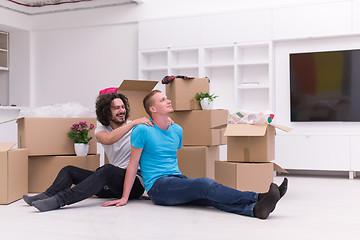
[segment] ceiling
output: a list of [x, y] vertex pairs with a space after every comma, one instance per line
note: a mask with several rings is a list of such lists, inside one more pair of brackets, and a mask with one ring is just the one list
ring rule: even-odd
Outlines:
[[3, 8], [29, 15], [33, 15], [58, 12], [69, 11], [81, 10], [93, 8], [109, 7], [127, 4], [138, 4], [144, 2], [137, 0], [0, 0], [0, 7]]

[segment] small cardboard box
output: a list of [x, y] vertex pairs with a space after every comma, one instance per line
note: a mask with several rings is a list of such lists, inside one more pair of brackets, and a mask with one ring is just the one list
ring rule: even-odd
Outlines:
[[226, 144], [226, 137], [224, 137], [224, 128], [215, 128], [218, 126], [223, 126], [227, 123], [228, 110], [221, 110], [204, 110], [182, 111], [177, 111], [170, 114], [170, 117], [178, 124], [183, 128], [183, 145], [202, 146], [208, 146], [221, 145]]
[[201, 108], [198, 102], [194, 99], [196, 94], [201, 92], [205, 93], [209, 93], [209, 78], [181, 79], [183, 78], [177, 78], [173, 80], [173, 81], [166, 85], [166, 94], [169, 100], [171, 100], [173, 109], [176, 111], [191, 110], [200, 110]]
[[17, 200], [21, 199], [23, 195], [28, 193], [28, 149], [11, 149], [16, 143], [0, 143], [0, 204], [8, 204]]
[[215, 161], [219, 161], [219, 146], [184, 146], [178, 150], [178, 163], [180, 171], [185, 175], [191, 178], [195, 178], [206, 177], [214, 179], [215, 178], [214, 167]]
[[[87, 124], [93, 124], [96, 129], [97, 122], [96, 118], [53, 118], [31, 117], [17, 119], [18, 125], [18, 144], [19, 148], [27, 148], [29, 152], [29, 156], [54, 155], [75, 155], [74, 142], [67, 136], [67, 132], [69, 132], [72, 125], [81, 121], [86, 121]], [[97, 143], [95, 139], [91, 139], [89, 147], [89, 154], [97, 154]], [[89, 137], [94, 137], [94, 130], [89, 132]]]
[[100, 165], [100, 154], [94, 155], [88, 155], [83, 157], [75, 156], [33, 156], [29, 157], [29, 183], [28, 187], [30, 193], [38, 193], [43, 192], [51, 185], [62, 168], [66, 166], [70, 165], [86, 169], [92, 171], [96, 170]]
[[275, 135], [276, 133], [275, 128], [277, 128], [286, 131], [290, 131], [290, 129], [282, 126], [276, 125], [269, 125], [233, 124], [227, 124], [225, 131], [225, 135], [227, 138], [227, 155], [228, 161], [243, 162], [267, 162], [271, 161], [275, 159]]
[[242, 191], [252, 191], [260, 193], [268, 191], [270, 185], [273, 181], [274, 171], [283, 172], [287, 172], [274, 163], [239, 163], [224, 161], [215, 161], [215, 181], [229, 187]]
[[151, 92], [158, 82], [156, 81], [151, 81], [129, 80], [124, 80], [119, 87], [117, 91], [117, 93], [121, 93], [123, 94], [128, 98], [130, 106], [130, 115], [129, 119], [132, 120], [143, 117], [149, 117], [144, 108], [143, 103], [143, 98], [150, 92]]

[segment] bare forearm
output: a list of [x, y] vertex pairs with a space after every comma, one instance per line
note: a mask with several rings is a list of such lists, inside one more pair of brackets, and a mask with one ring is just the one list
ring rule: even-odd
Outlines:
[[123, 198], [127, 200], [128, 200], [130, 193], [136, 177], [137, 170], [137, 166], [131, 166], [129, 163], [128, 169], [127, 167], [124, 183], [122, 199]]
[[153, 126], [152, 122], [147, 118], [143, 117], [144, 118], [135, 119], [135, 120], [128, 123], [126, 123], [121, 126], [116, 128], [112, 131], [108, 133], [104, 131], [101, 131], [96, 134], [97, 141], [105, 145], [110, 145], [118, 141], [124, 136], [135, 126], [139, 124], [144, 124], [149, 126]]
[[109, 145], [113, 144], [118, 141], [128, 133], [135, 125], [135, 123], [131, 122], [129, 123], [122, 125], [124, 126], [119, 127], [108, 133], [104, 132], [100, 132], [96, 135], [98, 142], [105, 145]]
[[126, 173], [124, 182], [123, 193], [122, 198], [117, 200], [106, 202], [101, 206], [109, 206], [113, 205], [120, 206], [126, 205], [133, 185], [136, 175], [142, 150], [138, 148], [132, 147], [131, 153], [130, 160]]

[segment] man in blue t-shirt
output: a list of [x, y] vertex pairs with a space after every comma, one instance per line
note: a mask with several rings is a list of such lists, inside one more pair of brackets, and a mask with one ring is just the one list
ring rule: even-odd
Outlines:
[[221, 210], [238, 214], [257, 217], [261, 219], [266, 219], [275, 208], [278, 201], [287, 192], [287, 181], [286, 177], [280, 187], [272, 183], [267, 193], [258, 193], [247, 191], [239, 191], [222, 185], [209, 178], [188, 178], [179, 171], [177, 160], [177, 149], [181, 148], [183, 130], [179, 125], [175, 124], [169, 126], [168, 121], [169, 114], [174, 111], [170, 100], [168, 100], [165, 94], [158, 90], [154, 90], [145, 97], [143, 102], [146, 111], [151, 118], [154, 127], [141, 124], [134, 127], [131, 136], [131, 156], [125, 178], [123, 195], [121, 199], [107, 202], [102, 206], [108, 206], [112, 205], [121, 206], [127, 203], [132, 185], [134, 181], [139, 164], [142, 172], [145, 188], [154, 204], [163, 205], [170, 205], [189, 204], [207, 206], [212, 206]]

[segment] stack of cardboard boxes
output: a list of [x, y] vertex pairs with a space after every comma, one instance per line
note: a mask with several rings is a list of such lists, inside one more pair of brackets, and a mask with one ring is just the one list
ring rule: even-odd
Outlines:
[[288, 132], [290, 129], [285, 127], [274, 125], [228, 124], [225, 131], [225, 135], [227, 138], [227, 161], [217, 161], [215, 164], [215, 180], [220, 183], [229, 187], [244, 191], [267, 192], [271, 183], [273, 182], [274, 171], [279, 172], [286, 172], [286, 171], [274, 163], [270, 162], [275, 159], [275, 127]]
[[178, 150], [178, 163], [180, 171], [187, 176], [192, 178], [207, 177], [214, 179], [215, 175], [214, 170], [214, 162], [219, 159], [219, 145], [227, 144], [224, 135], [224, 129], [215, 127], [226, 124], [228, 115], [228, 111], [219, 109], [213, 110], [202, 110], [198, 102], [194, 99], [196, 94], [200, 92], [209, 93], [209, 80], [206, 78], [185, 79], [177, 78], [165, 86], [167, 97], [171, 100], [174, 111], [170, 116], [173, 120], [183, 128], [183, 147]]
[[[183, 128], [183, 148], [178, 151], [178, 162], [180, 170], [184, 174], [192, 178], [205, 177], [212, 178], [222, 184], [239, 190], [246, 191], [266, 192], [273, 181], [274, 171], [281, 172], [287, 172], [271, 161], [275, 159], [275, 128], [279, 128], [286, 131], [290, 129], [279, 126], [267, 125], [227, 124], [228, 114], [228, 110], [202, 110], [194, 98], [197, 92], [209, 92], [209, 82], [207, 78], [200, 78], [191, 80], [178, 78], [166, 85], [166, 91], [167, 97], [171, 100], [174, 111], [170, 116], [173, 120]], [[220, 161], [219, 156], [219, 145], [227, 144], [227, 161]]]
[[[90, 170], [94, 170], [100, 166], [100, 156], [97, 152], [97, 144], [95, 138], [90, 141], [89, 151], [87, 156], [81, 157], [75, 155], [73, 140], [67, 137], [67, 133], [72, 125], [81, 121], [86, 121], [87, 125], [92, 124], [96, 127], [97, 122], [95, 118], [48, 118], [27, 117], [18, 119], [18, 144], [19, 148], [24, 148], [28, 149], [28, 192], [33, 193], [43, 192], [52, 184], [60, 170], [67, 165], [71, 165]], [[90, 131], [88, 135], [94, 137], [94, 131]]]

